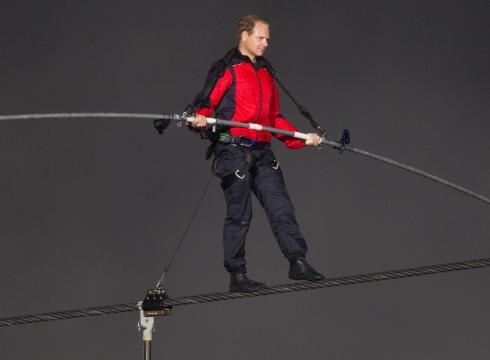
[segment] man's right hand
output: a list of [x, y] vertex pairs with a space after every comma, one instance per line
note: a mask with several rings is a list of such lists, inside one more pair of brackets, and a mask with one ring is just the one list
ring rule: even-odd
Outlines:
[[201, 127], [205, 127], [207, 124], [207, 119], [205, 116], [198, 114], [197, 114], [194, 116], [189, 118], [190, 121], [189, 122], [192, 127], [201, 128]]
[[305, 142], [305, 145], [308, 146], [317, 147], [321, 144], [323, 139], [317, 134], [315, 133], [308, 133], [308, 138]]

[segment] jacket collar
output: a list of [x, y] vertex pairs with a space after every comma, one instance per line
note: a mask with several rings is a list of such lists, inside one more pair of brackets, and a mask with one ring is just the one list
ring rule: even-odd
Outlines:
[[253, 63], [249, 57], [245, 55], [244, 55], [239, 51], [238, 47], [236, 47], [232, 50], [234, 50], [233, 55], [233, 57], [241, 62], [247, 62], [249, 63], [257, 69], [263, 67], [264, 67], [267, 62], [267, 61], [264, 57], [260, 56], [255, 58], [255, 63]]

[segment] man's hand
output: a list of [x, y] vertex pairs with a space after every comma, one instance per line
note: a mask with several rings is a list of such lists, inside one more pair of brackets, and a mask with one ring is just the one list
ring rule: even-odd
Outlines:
[[312, 146], [316, 147], [320, 145], [322, 141], [322, 139], [318, 134], [314, 133], [308, 133], [308, 138], [305, 142], [305, 145], [308, 146]]
[[190, 122], [189, 122], [192, 127], [201, 128], [201, 127], [205, 127], [207, 124], [206, 119], [208, 119], [204, 116], [199, 114], [197, 114], [194, 116], [189, 118]]

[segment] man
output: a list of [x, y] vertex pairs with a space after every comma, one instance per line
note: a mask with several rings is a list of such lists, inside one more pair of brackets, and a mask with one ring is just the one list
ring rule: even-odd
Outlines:
[[[213, 141], [207, 155], [214, 154], [213, 170], [220, 179], [227, 206], [223, 233], [224, 253], [224, 266], [230, 274], [230, 291], [256, 291], [266, 285], [247, 278], [245, 254], [245, 240], [252, 215], [251, 200], [251, 191], [258, 198], [266, 213], [274, 234], [284, 255], [290, 261], [289, 278], [297, 280], [320, 280], [325, 278], [305, 261], [307, 249], [306, 242], [300, 231], [281, 171], [270, 146], [271, 134], [267, 132], [241, 128], [206, 128], [206, 118], [215, 113], [215, 117], [235, 121], [255, 123], [293, 131], [297, 130], [279, 113], [279, 103], [276, 85], [270, 73], [272, 68], [263, 55], [268, 46], [269, 36], [269, 26], [266, 20], [254, 15], [247, 15], [241, 19], [237, 30], [238, 46], [227, 53], [224, 58], [215, 63], [209, 72], [204, 88], [194, 101], [191, 109], [195, 114], [190, 125], [204, 137]], [[281, 135], [273, 135], [292, 149], [299, 149], [305, 146], [318, 146], [322, 139], [316, 134], [310, 133], [306, 142]]]

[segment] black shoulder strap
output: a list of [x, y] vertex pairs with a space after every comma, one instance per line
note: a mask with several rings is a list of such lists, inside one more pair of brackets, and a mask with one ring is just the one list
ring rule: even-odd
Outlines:
[[313, 117], [309, 111], [295, 99], [279, 79], [278, 74], [272, 66], [270, 62], [264, 57], [261, 58], [263, 65], [274, 79], [284, 91], [287, 95], [297, 107], [300, 114], [308, 120], [313, 128], [317, 130], [323, 137], [326, 137], [327, 133], [313, 118]]
[[264, 57], [261, 57], [260, 60], [262, 64], [273, 78], [276, 80], [278, 80], [278, 74], [272, 66], [270, 62]]
[[209, 97], [217, 82], [223, 75], [225, 73], [226, 69], [231, 62], [236, 52], [236, 48], [233, 48], [225, 54], [225, 56], [220, 59], [213, 64], [208, 74], [202, 91], [198, 93], [192, 104], [187, 107], [186, 112], [189, 115], [193, 114], [197, 108], [210, 106], [210, 101]]

